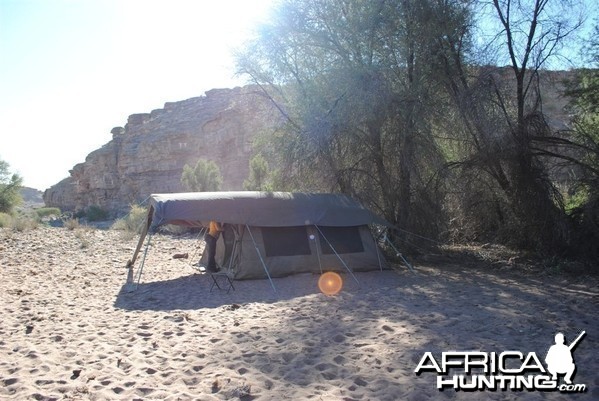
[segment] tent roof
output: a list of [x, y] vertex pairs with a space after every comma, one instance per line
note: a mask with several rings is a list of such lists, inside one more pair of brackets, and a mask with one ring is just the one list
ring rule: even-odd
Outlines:
[[373, 223], [385, 225], [390, 225], [385, 220], [377, 216], [354, 200], [344, 195], [336, 194], [306, 193], [266, 192], [238, 191], [240, 192], [213, 192], [154, 194], [150, 196], [150, 204], [154, 210], [152, 228], [166, 224], [195, 225], [199, 222], [218, 221], [223, 223], [270, 227], [314, 225], [329, 226], [355, 226]]

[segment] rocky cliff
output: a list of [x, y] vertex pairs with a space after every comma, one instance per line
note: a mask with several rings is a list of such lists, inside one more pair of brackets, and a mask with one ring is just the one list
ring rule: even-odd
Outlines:
[[70, 176], [45, 191], [44, 198], [46, 205], [74, 211], [93, 205], [112, 211], [126, 210], [131, 203], [142, 201], [152, 193], [178, 192], [183, 191], [180, 180], [184, 164], [194, 165], [201, 158], [214, 161], [219, 165], [223, 179], [222, 190], [240, 190], [249, 173], [249, 160], [252, 155], [252, 143], [257, 134], [267, 131], [272, 131], [277, 124], [277, 114], [271, 104], [252, 87], [230, 89], [217, 89], [206, 92], [205, 96], [165, 104], [164, 109], [158, 109], [146, 114], [136, 114], [129, 116], [126, 126], [112, 129], [112, 140], [99, 149], [89, 154], [84, 162], [76, 165], [70, 172]]

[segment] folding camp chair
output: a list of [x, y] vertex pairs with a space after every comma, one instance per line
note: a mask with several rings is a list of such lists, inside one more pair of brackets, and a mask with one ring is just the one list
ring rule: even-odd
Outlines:
[[216, 265], [221, 269], [217, 272], [211, 272], [206, 269], [206, 273], [212, 278], [212, 283], [210, 289], [211, 293], [215, 286], [220, 290], [226, 290], [228, 294], [231, 289], [235, 290], [233, 283], [232, 277], [234, 277], [232, 272], [233, 266], [233, 259], [235, 258], [236, 252], [240, 245], [240, 241], [237, 237], [233, 243], [233, 247], [230, 254], [228, 266], [226, 268]]
[[219, 290], [225, 290], [228, 294], [231, 289], [235, 290], [232, 280], [228, 272], [224, 271], [213, 272], [205, 271], [211, 277], [212, 281], [210, 288], [211, 293], [216, 286]]

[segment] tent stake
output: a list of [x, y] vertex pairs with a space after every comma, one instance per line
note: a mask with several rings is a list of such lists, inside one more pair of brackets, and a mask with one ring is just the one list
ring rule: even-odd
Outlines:
[[340, 256], [326, 237], [317, 225], [314, 225], [325, 240], [327, 243], [331, 248], [337, 257], [341, 262], [359, 286], [359, 282], [351, 270]]
[[277, 293], [277, 292], [271, 277], [264, 261], [260, 252], [257, 244], [255, 241], [251, 231], [248, 225], [246, 223], [246, 227], [250, 235], [252, 241], [254, 245], [263, 267], [266, 273], [272, 287], [275, 293]]
[[388, 243], [395, 251], [397, 256], [399, 256], [413, 273], [415, 273], [415, 271], [411, 265], [404, 257], [394, 245], [388, 237], [386, 233], [385, 235], [385, 239]]

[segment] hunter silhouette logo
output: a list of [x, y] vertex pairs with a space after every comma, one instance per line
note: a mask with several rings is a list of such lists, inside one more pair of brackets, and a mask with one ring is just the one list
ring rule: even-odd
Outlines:
[[[457, 391], [508, 391], [536, 390], [547, 391], [558, 391], [564, 393], [586, 392], [587, 388], [585, 384], [573, 384], [572, 380], [576, 367], [572, 353], [586, 334], [583, 330], [574, 341], [567, 345], [563, 333], [557, 333], [554, 338], [555, 343], [549, 349], [545, 358], [546, 369], [535, 352], [524, 353], [519, 351], [488, 352], [474, 351], [456, 351], [442, 352], [440, 358], [436, 360], [431, 352], [425, 352], [415, 370], [416, 375], [429, 371], [437, 373], [437, 390], [453, 389]], [[558, 378], [563, 374], [565, 383], [560, 384]]]
[[572, 352], [587, 332], [582, 331], [578, 337], [568, 346], [565, 345], [565, 339], [563, 333], [557, 333], [555, 336], [555, 344], [550, 347], [545, 360], [548, 370], [551, 373], [553, 381], [558, 379], [558, 374], [566, 374], [564, 379], [567, 384], [572, 384], [572, 377], [576, 369], [573, 357], [572, 356]]

